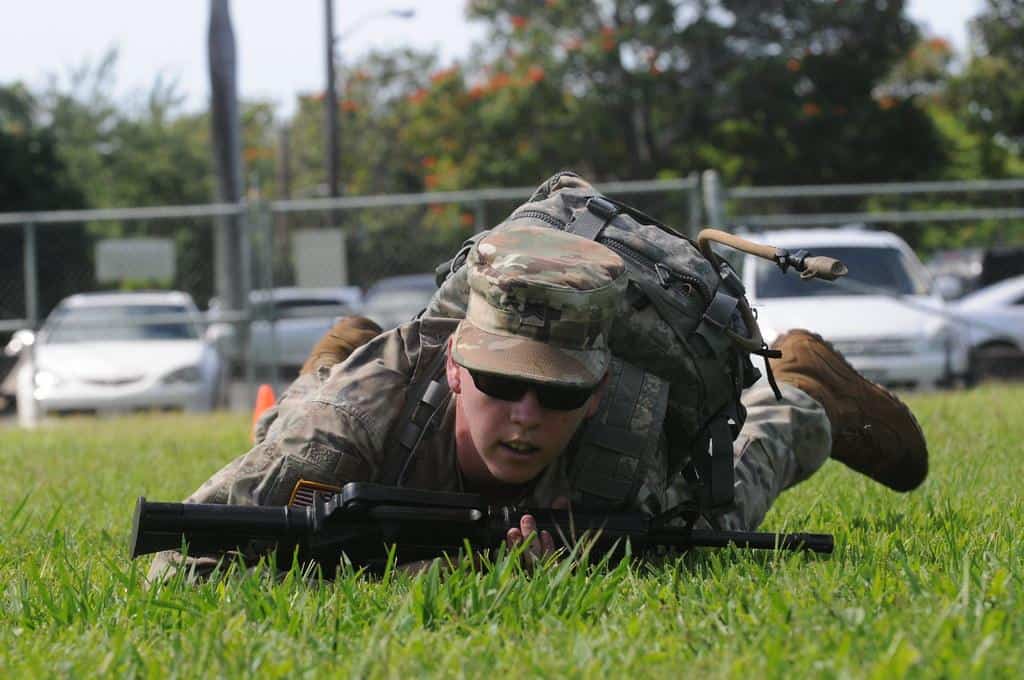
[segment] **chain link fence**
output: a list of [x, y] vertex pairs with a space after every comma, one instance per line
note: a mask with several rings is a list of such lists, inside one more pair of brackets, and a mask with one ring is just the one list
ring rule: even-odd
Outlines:
[[[532, 194], [533, 186], [474, 191], [351, 197], [276, 202], [0, 215], [0, 346], [19, 328], [38, 329], [59, 300], [74, 293], [108, 290], [180, 290], [192, 296], [210, 327], [223, 323], [234, 328], [233, 341], [247, 345], [237, 352], [236, 380], [244, 382], [240, 403], [250, 400], [257, 380], [282, 384], [295, 364], [279, 361], [287, 340], [277, 337], [287, 289], [346, 288], [351, 303], [388, 278], [413, 275], [431, 276], [438, 264], [451, 258], [469, 235], [499, 223]], [[603, 183], [599, 189], [692, 236], [703, 224], [756, 229], [830, 227], [856, 223], [897, 232], [926, 259], [949, 247], [982, 249], [1024, 245], [1024, 180], [780, 187], [724, 187], [715, 173], [663, 181]], [[207, 312], [218, 296], [217, 235], [228, 218], [240, 218], [244, 236], [240, 252], [244, 296], [239, 309]], [[99, 252], [110, 242], [142, 239], [171, 245], [172, 272], [154, 270], [128, 275], [101, 271]], [[263, 357], [254, 346], [260, 327], [270, 330], [270, 348]], [[323, 316], [332, 309], [297, 310], [293, 316]]]
[[704, 193], [709, 218], [732, 228], [743, 227], [762, 230], [860, 225], [894, 232], [903, 238], [926, 260], [942, 251], [954, 249], [997, 249], [1024, 245], [1024, 179], [967, 181], [725, 188], [715, 174], [705, 172]]

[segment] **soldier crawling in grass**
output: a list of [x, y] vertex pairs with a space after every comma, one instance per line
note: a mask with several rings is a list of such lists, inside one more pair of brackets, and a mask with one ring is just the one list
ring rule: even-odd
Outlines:
[[[625, 259], [593, 238], [511, 218], [473, 244], [461, 266], [464, 276], [443, 289], [422, 317], [386, 333], [364, 317], [342, 318], [314, 349], [300, 376], [258, 426], [257, 445], [219, 471], [186, 500], [198, 503], [284, 505], [301, 501], [311, 490], [338, 490], [344, 483], [361, 480], [437, 491], [477, 492], [498, 505], [632, 509], [654, 514], [693, 503], [700, 492], [689, 458], [719, 443], [705, 433], [683, 442], [678, 421], [688, 412], [677, 404], [716, 396], [669, 381], [612, 354], [615, 334], [621, 339], [645, 330], [620, 327], [641, 317], [625, 314], [632, 296], [640, 305]], [[927, 475], [927, 448], [917, 420], [898, 398], [862, 377], [827, 343], [811, 332], [796, 330], [775, 341], [782, 358], [768, 358], [778, 384], [736, 389], [731, 423], [743, 422], [733, 441], [729, 441], [736, 484], [729, 505], [703, 520], [723, 529], [754, 530], [781, 492], [809, 477], [831, 457], [899, 492], [916, 488]], [[530, 538], [537, 526], [529, 514], [507, 534], [510, 546], [528, 539], [527, 554], [540, 558], [556, 548], [548, 532]], [[553, 177], [541, 199], [557, 198], [559, 192], [595, 193], [587, 184], [570, 173]], [[152, 565], [150, 579], [159, 579], [181, 564], [181, 555], [161, 552]], [[203, 572], [216, 564], [216, 557], [189, 558], [190, 568]], [[721, 354], [731, 367], [736, 354]]]

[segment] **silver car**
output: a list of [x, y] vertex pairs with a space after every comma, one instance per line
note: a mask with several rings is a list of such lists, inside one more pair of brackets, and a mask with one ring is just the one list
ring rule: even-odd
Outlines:
[[216, 349], [201, 339], [200, 316], [190, 296], [181, 292], [151, 292], [147, 293], [86, 293], [65, 298], [50, 314], [39, 333], [18, 332], [22, 343], [16, 377], [18, 419], [27, 426], [49, 412], [111, 411], [158, 408], [208, 410], [218, 402], [224, 370]]
[[908, 245], [895, 234], [852, 228], [836, 229], [814, 229], [768, 232], [750, 237], [794, 252], [802, 249], [840, 259], [849, 267], [849, 275], [834, 282], [810, 281], [782, 273], [774, 264], [748, 255], [743, 264], [743, 282], [766, 340], [770, 343], [775, 337], [792, 328], [806, 328], [818, 333], [840, 350], [855, 368], [871, 380], [894, 387], [931, 387], [967, 379], [968, 367], [965, 334], [941, 298], [930, 291], [930, 280], [923, 266]]
[[1018, 378], [1024, 376], [1024, 276], [1018, 276], [991, 285], [967, 295], [954, 305], [955, 312], [968, 329], [973, 377], [980, 378], [989, 376]]
[[[286, 287], [252, 291], [250, 295], [251, 332], [249, 359], [259, 365], [275, 365], [291, 369], [297, 368], [303, 364], [315, 343], [328, 331], [338, 317], [358, 313], [362, 294], [358, 287], [347, 286], [334, 288], [304, 288]], [[207, 330], [207, 338], [218, 346], [225, 357], [234, 362], [241, 362], [245, 349], [241, 345], [235, 323], [215, 320], [226, 316], [216, 298], [210, 305], [210, 316], [214, 321]]]
[[369, 288], [366, 295], [362, 314], [376, 322], [385, 330], [391, 329], [413, 319], [426, 307], [437, 287], [434, 273], [389, 277], [382, 279]]

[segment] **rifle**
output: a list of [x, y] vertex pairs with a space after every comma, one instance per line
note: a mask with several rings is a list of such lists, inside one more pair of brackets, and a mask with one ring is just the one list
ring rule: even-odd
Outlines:
[[825, 534], [797, 533], [786, 534], [706, 530], [692, 527], [670, 527], [660, 518], [637, 512], [572, 511], [548, 509], [535, 510], [489, 505], [477, 494], [426, 491], [355, 482], [346, 484], [339, 493], [324, 497], [317, 495], [308, 506], [248, 506], [151, 502], [140, 496], [134, 515], [131, 545], [131, 557], [180, 548], [186, 544], [191, 555], [271, 547], [289, 563], [295, 554], [301, 564], [316, 563], [332, 573], [344, 555], [355, 565], [377, 570], [387, 562], [390, 546], [395, 546], [399, 563], [457, 554], [468, 543], [476, 549], [495, 549], [504, 542], [508, 528], [517, 527], [523, 514], [533, 514], [540, 530], [547, 529], [558, 542], [567, 547], [582, 533], [590, 546], [599, 551], [622, 549], [627, 540], [634, 550], [641, 551], [660, 546], [678, 548], [735, 546], [752, 549], [808, 550], [819, 553], [832, 553], [833, 536]]

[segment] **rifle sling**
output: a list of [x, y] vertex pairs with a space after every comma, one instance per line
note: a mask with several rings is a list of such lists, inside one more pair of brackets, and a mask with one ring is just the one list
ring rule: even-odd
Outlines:
[[415, 455], [415, 450], [425, 434], [432, 417], [441, 406], [449, 395], [447, 381], [443, 379], [444, 367], [447, 354], [443, 345], [435, 356], [431, 358], [426, 370], [419, 378], [412, 381], [405, 403], [394, 428], [388, 435], [385, 442], [385, 458], [381, 477], [382, 483], [391, 486], [401, 486], [404, 476], [411, 464]]

